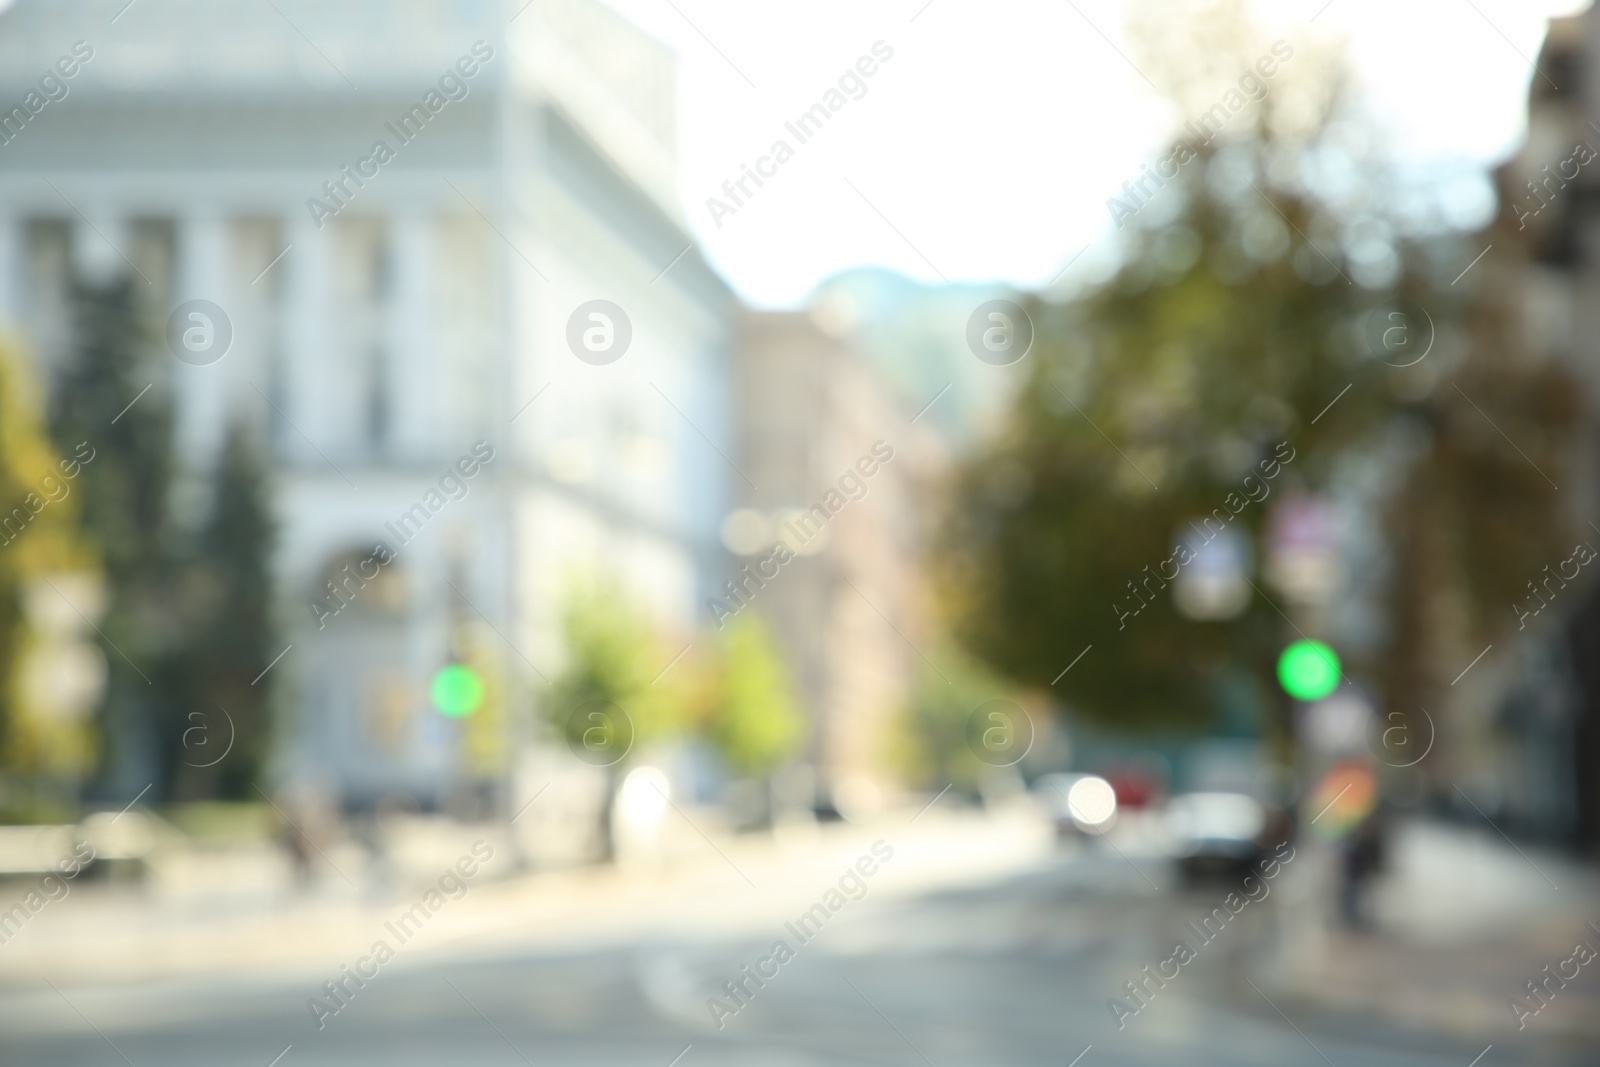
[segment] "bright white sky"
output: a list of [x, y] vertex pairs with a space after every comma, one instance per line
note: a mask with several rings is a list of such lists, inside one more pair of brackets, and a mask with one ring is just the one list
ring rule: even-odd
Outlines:
[[[1106, 200], [1161, 145], [1172, 125], [1170, 109], [1105, 39], [1124, 51], [1122, 0], [830, 0], [778, 5], [747, 0], [606, 0], [680, 55], [680, 188], [688, 216], [711, 261], [747, 301], [759, 307], [798, 307], [817, 283], [848, 267], [879, 264], [928, 281], [1002, 281], [1026, 288], [1042, 287], [1086, 244], [1093, 261], [1111, 232]], [[1289, 41], [1345, 37], [1368, 95], [1381, 103], [1393, 137], [1387, 151], [1400, 161], [1452, 170], [1493, 163], [1513, 150], [1522, 135], [1527, 87], [1548, 16], [1581, 10], [1588, 0], [1331, 0], [1276, 0], [1268, 32]], [[860, 100], [852, 100], [734, 215], [715, 226], [704, 202], [781, 136], [795, 145], [782, 126], [816, 101], [879, 38], [895, 50]]]

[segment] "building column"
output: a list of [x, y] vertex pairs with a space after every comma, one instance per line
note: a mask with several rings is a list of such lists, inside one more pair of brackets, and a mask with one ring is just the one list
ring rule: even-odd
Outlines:
[[95, 285], [106, 285], [131, 272], [132, 242], [131, 228], [110, 210], [94, 205], [87, 205], [84, 210], [85, 219], [71, 222], [73, 272], [83, 280]]
[[[327, 438], [326, 428], [338, 415], [337, 399], [320, 385], [327, 380], [326, 367], [333, 350], [329, 337], [332, 304], [331, 233], [326, 228], [319, 229], [300, 204], [292, 207], [285, 229], [289, 247], [281, 267], [285, 272], [283, 319], [282, 371], [275, 395], [268, 393], [278, 410], [269, 412], [277, 454], [304, 463], [322, 463], [308, 439], [319, 444]], [[256, 383], [267, 393], [266, 383]]]
[[394, 280], [385, 305], [384, 346], [390, 405], [390, 444], [397, 459], [433, 459], [442, 447], [439, 428], [448, 422], [447, 383], [444, 379], [437, 339], [434, 309], [437, 297], [434, 274], [436, 221], [433, 216], [407, 213], [391, 221], [389, 236]]
[[172, 313], [190, 301], [204, 300], [220, 309], [220, 316], [207, 309], [191, 309], [181, 317], [180, 329], [190, 322], [210, 326], [213, 346], [221, 343], [226, 331], [230, 348], [219, 357], [215, 351], [195, 351], [182, 360], [174, 352], [171, 361], [174, 401], [174, 442], [179, 480], [177, 488], [180, 518], [187, 517], [191, 509], [203, 513], [211, 477], [221, 457], [229, 421], [227, 379], [236, 341], [237, 311], [230, 285], [229, 230], [227, 220], [208, 214], [191, 214], [176, 222], [176, 258]]
[[26, 227], [24, 222], [9, 215], [0, 215], [0, 327], [21, 333], [21, 321], [23, 272], [25, 268], [25, 241]]

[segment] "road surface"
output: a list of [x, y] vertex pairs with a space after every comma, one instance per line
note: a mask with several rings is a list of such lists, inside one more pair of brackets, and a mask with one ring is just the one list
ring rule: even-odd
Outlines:
[[[0, 990], [0, 1065], [132, 1065], [136, 1067], [340, 1067], [466, 1064], [482, 1067], [697, 1067], [840, 1064], [902, 1067], [1183, 1065], [1187, 1067], [1469, 1067], [1485, 1043], [1337, 1018], [1272, 986], [1267, 963], [1285, 914], [1273, 899], [1250, 905], [1207, 945], [1187, 927], [1223, 900], [1227, 886], [1182, 889], [1149, 858], [1138, 863], [1104, 847], [1056, 854], [974, 883], [899, 894], [871, 889], [814, 928], [792, 929], [803, 908], [718, 934], [716, 895], [678, 902], [683, 918], [622, 939], [544, 945], [484, 936], [449, 950], [396, 953], [340, 1004], [320, 986], [338, 971], [303, 967], [111, 981], [83, 976], [8, 978]], [[1108, 1000], [1136, 1005], [1123, 986], [1170, 957], [1181, 935], [1196, 955], [1162, 986], [1146, 981], [1147, 1003], [1119, 1027]], [[1592, 1063], [1595, 1057], [1495, 1048], [1477, 1067], [1529, 1062]], [[759, 986], [747, 978], [742, 1006], [724, 988], [748, 966], [772, 975]], [[832, 885], [824, 881], [796, 895], [821, 900]], [[792, 952], [779, 961], [772, 950], [780, 938]], [[893, 878], [892, 864], [866, 883]], [[307, 1007], [314, 996], [335, 1014]]]

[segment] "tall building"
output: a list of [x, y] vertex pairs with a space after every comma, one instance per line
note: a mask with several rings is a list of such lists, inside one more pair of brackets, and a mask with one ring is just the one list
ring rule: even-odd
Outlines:
[[[1577, 477], [1560, 489], [1588, 546], [1600, 551], [1600, 465], [1592, 431], [1600, 414], [1600, 223], [1600, 131], [1589, 118], [1600, 113], [1600, 20], [1592, 8], [1576, 16], [1552, 19], [1529, 86], [1527, 138], [1496, 174], [1511, 254], [1523, 257], [1515, 276], [1524, 313], [1522, 325], [1532, 357], [1560, 362], [1583, 387], [1589, 449], [1572, 459]], [[1531, 637], [1520, 644], [1516, 674], [1500, 709], [1503, 820], [1521, 831], [1571, 842], [1588, 851], [1600, 850], [1600, 587], [1591, 573], [1577, 579], [1578, 588], [1551, 604], [1557, 625], [1530, 628]]]
[[918, 672], [938, 669], [923, 656], [935, 654], [920, 566], [934, 475], [943, 461], [942, 447], [928, 425], [919, 426], [878, 372], [826, 315], [761, 311], [744, 316], [737, 371], [740, 477], [734, 486], [741, 506], [724, 523], [724, 540], [740, 567], [711, 610], [723, 622], [722, 610], [757, 612], [773, 627], [796, 674], [796, 684], [811, 725], [808, 759], [817, 774], [817, 800], [826, 808], [869, 810], [891, 790], [890, 734]]
[[[354, 806], [399, 793], [427, 806], [455, 787], [497, 777], [561, 655], [556, 613], [567, 577], [590, 570], [621, 578], [668, 625], [691, 626], [722, 569], [717, 524], [728, 507], [730, 427], [725, 383], [736, 300], [693, 249], [675, 199], [674, 57], [591, 0], [330, 0], [143, 0], [71, 5], [19, 0], [0, 14], [0, 313], [17, 324], [48, 375], [71, 351], [67, 295], [72, 278], [128, 274], [168, 328], [180, 482], [172, 507], [194, 511], [230, 422], [246, 420], [269, 442], [279, 533], [276, 566], [286, 651], [268, 675], [284, 712], [279, 774], [313, 779]], [[462, 655], [490, 671], [493, 713], [462, 721], [439, 716], [428, 702], [429, 677]], [[206, 347], [231, 333], [225, 354]]]

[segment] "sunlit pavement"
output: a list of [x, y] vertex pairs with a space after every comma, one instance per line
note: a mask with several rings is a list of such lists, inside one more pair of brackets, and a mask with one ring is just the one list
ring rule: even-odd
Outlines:
[[[915, 826], [828, 834], [806, 849], [735, 848], [675, 877], [635, 876], [489, 886], [445, 907], [466, 909], [445, 934], [404, 947], [319, 1030], [306, 1002], [371, 944], [394, 905], [348, 915], [321, 951], [263, 972], [258, 958], [189, 975], [95, 980], [79, 965], [29, 976], [8, 968], [0, 998], [0, 1064], [256, 1065], [341, 1064], [577, 1064], [694, 1067], [698, 1064], [1173, 1064], [1468, 1065], [1493, 1043], [1478, 1065], [1595, 1062], [1562, 1020], [1595, 1016], [1600, 973], [1587, 968], [1520, 1034], [1503, 1004], [1543, 945], [1497, 943], [1491, 934], [1449, 956], [1397, 951], [1394, 937], [1335, 941], [1326, 948], [1332, 992], [1377, 962], [1373, 983], [1405, 998], [1407, 985], [1461, 982], [1460, 967], [1489, 966], [1476, 987], [1460, 986], [1450, 1001], [1462, 1018], [1438, 1010], [1344, 1013], [1278, 976], [1286, 923], [1296, 914], [1290, 882], [1281, 879], [1275, 897], [1246, 908], [1208, 945], [1184, 932], [1227, 893], [1226, 885], [1180, 890], [1156, 856], [1101, 847], [1061, 851], [1021, 822], [929, 818]], [[1516, 897], [1528, 889], [1498, 852], [1486, 852], [1476, 880], [1490, 884], [1418, 937], [1457, 935], [1447, 923], [1480, 923], [1534, 909], [1559, 926], [1549, 899]], [[1186, 936], [1198, 955], [1119, 1030], [1106, 1003], [1145, 967], [1168, 957], [1175, 937]], [[803, 942], [789, 927], [881, 838], [895, 853], [861, 881], [867, 887]], [[706, 999], [738, 1006], [721, 988], [747, 966], [777, 971], [718, 1027]], [[1405, 845], [1420, 862], [1457, 839], [1422, 836]], [[1581, 902], [1593, 903], [1592, 884], [1546, 869]], [[795, 951], [787, 962], [772, 961], [772, 943], [782, 937]], [[238, 935], [229, 927], [216, 927], [219, 942]], [[1383, 905], [1404, 919], [1404, 900]]]

